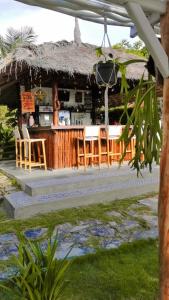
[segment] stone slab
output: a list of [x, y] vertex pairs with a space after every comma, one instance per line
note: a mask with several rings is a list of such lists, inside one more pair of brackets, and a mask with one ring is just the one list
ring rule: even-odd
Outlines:
[[148, 198], [140, 200], [139, 203], [146, 206], [155, 212], [157, 212], [158, 208], [158, 199], [154, 197], [155, 198]]
[[68, 208], [77, 207], [97, 203], [103, 203], [107, 201], [111, 201], [139, 195], [145, 193], [157, 191], [157, 186], [155, 182], [150, 181], [149, 183], [147, 182], [144, 186], [138, 182], [138, 184], [132, 185], [130, 187], [127, 185], [120, 189], [114, 189], [111, 185], [107, 186], [98, 186], [94, 188], [75, 190], [71, 193], [69, 191], [64, 193], [57, 193], [48, 195], [44, 195], [32, 197], [23, 192], [19, 192], [6, 195], [4, 201], [4, 205], [8, 213], [11, 217], [18, 218], [27, 218], [31, 216], [35, 215], [39, 213], [44, 213], [56, 210], [60, 210]]
[[[5, 169], [5, 163], [2, 167], [0, 164], [0, 168], [4, 169], [11, 174], [17, 181], [22, 182], [21, 185], [25, 191], [10, 193], [5, 196], [4, 202], [4, 206], [10, 216], [16, 218], [26, 218], [37, 214], [42, 213], [69, 208], [115, 200], [122, 199], [148, 193], [158, 191], [159, 176], [159, 167], [154, 167], [154, 173], [150, 174], [148, 170], [143, 170], [143, 177], [136, 177], [136, 171], [131, 170], [128, 165], [124, 165], [120, 168], [114, 165], [110, 168], [104, 168], [100, 170], [95, 168], [90, 168], [85, 172], [81, 170], [58, 170], [45, 172], [41, 170], [34, 170], [31, 172], [16, 169], [14, 165], [7, 164]], [[33, 190], [33, 195], [28, 195], [28, 189]]]

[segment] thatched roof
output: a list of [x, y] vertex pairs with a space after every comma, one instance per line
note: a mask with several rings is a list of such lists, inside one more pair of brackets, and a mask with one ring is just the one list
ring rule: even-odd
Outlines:
[[[55, 43], [46, 43], [36, 46], [32, 46], [28, 48], [18, 48], [12, 53], [8, 54], [6, 58], [0, 60], [0, 73], [13, 73], [17, 74], [22, 71], [22, 67], [28, 66], [28, 68], [38, 69], [41, 68], [47, 71], [47, 72], [52, 70], [56, 72], [65, 72], [71, 75], [77, 73], [77, 74], [90, 75], [92, 72], [92, 68], [95, 63], [98, 62], [95, 51], [96, 46], [88, 44], [83, 43], [79, 45], [73, 42], [62, 41]], [[144, 71], [147, 78], [147, 72], [144, 67], [145, 63], [137, 63], [131, 65], [127, 67], [127, 78], [132, 79], [137, 79], [141, 78]], [[119, 58], [119, 61], [127, 61], [125, 60], [140, 58], [138, 56], [124, 52], [123, 50], [119, 50], [113, 49], [113, 57]], [[109, 53], [111, 49], [106, 49], [107, 53]]]

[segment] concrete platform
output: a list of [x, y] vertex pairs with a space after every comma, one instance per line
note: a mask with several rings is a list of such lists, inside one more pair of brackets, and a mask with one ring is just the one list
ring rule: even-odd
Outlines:
[[43, 213], [51, 211], [81, 206], [115, 200], [158, 191], [159, 181], [159, 167], [155, 166], [151, 175], [148, 170], [143, 170], [143, 177], [137, 178], [136, 171], [131, 170], [128, 165], [124, 165], [120, 168], [116, 165], [114, 165], [110, 168], [101, 168], [103, 169], [89, 168], [87, 171], [74, 169], [52, 171], [34, 170], [31, 173], [22, 169], [16, 169], [14, 163], [7, 162], [0, 165], [0, 170], [12, 177], [16, 179], [19, 184], [21, 184], [23, 191], [6, 194], [4, 201], [4, 205], [10, 217], [19, 218], [26, 218], [39, 213]]

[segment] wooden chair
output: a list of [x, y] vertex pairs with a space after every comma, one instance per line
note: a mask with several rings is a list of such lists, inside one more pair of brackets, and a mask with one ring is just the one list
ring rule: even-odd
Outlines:
[[20, 167], [21, 169], [23, 164], [24, 165], [23, 155], [23, 151], [24, 141], [25, 140], [21, 139], [21, 136], [18, 128], [16, 127], [13, 132], [14, 133], [15, 141], [15, 146], [16, 162], [16, 167]]
[[[34, 167], [44, 167], [45, 170], [47, 170], [46, 161], [45, 143], [45, 139], [41, 138], [43, 139], [30, 138], [28, 130], [26, 126], [24, 124], [22, 127], [22, 133], [24, 140], [24, 159], [25, 169], [29, 168], [29, 171], [31, 171], [31, 168]], [[36, 154], [35, 151], [35, 145], [36, 147], [37, 152]], [[37, 158], [36, 160], [36, 155], [37, 153]]]
[[[98, 160], [99, 167], [100, 167], [101, 161], [101, 153], [100, 134], [100, 126], [85, 126], [84, 132], [84, 136], [81, 138], [77, 138], [77, 165], [78, 169], [80, 164], [81, 164], [81, 158], [85, 159], [84, 160], [84, 167], [86, 170], [87, 164], [87, 159], [89, 159], [89, 162], [92, 167], [96, 157]], [[81, 150], [80, 144], [82, 144], [82, 148]]]
[[120, 158], [122, 154], [122, 144], [121, 142], [117, 143], [118, 140], [122, 132], [122, 126], [120, 125], [109, 125], [108, 127], [107, 125], [106, 136], [107, 137], [102, 137], [101, 140], [106, 140], [106, 150], [103, 152], [101, 152], [101, 155], [107, 155], [107, 160], [108, 168], [112, 162], [112, 160], [114, 160], [118, 161]]

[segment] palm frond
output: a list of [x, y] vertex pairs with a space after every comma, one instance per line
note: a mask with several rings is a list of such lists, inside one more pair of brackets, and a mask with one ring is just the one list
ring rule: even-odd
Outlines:
[[3, 58], [9, 53], [14, 51], [19, 47], [30, 47], [35, 42], [37, 37], [34, 32], [33, 28], [31, 27], [26, 26], [18, 30], [11, 27], [7, 29], [6, 37], [0, 36], [0, 57]]

